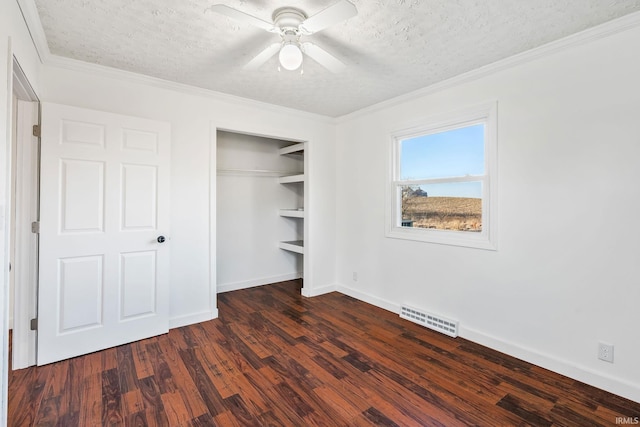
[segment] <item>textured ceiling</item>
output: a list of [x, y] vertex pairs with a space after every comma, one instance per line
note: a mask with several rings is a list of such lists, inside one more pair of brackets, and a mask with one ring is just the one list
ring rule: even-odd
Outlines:
[[268, 45], [280, 41], [278, 36], [214, 13], [204, 13], [205, 9], [215, 3], [223, 3], [270, 22], [274, 9], [284, 6], [292, 6], [303, 10], [310, 16], [333, 4], [335, 0], [35, 0], [51, 53], [58, 55], [310, 112], [336, 117], [444, 80], [624, 15], [640, 10], [639, 0], [352, 0], [359, 12], [357, 16], [306, 38], [333, 54], [347, 65], [346, 71], [334, 75], [309, 58], [305, 58], [304, 73], [277, 70], [277, 56], [256, 71], [242, 71], [242, 66]]

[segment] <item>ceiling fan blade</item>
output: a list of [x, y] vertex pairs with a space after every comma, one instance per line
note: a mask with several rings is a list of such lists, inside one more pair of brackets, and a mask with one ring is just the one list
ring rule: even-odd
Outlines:
[[274, 43], [269, 46], [261, 52], [245, 65], [243, 69], [252, 71], [257, 69], [265, 63], [279, 51], [281, 47], [281, 43]]
[[300, 31], [307, 35], [318, 32], [330, 26], [350, 18], [357, 14], [357, 10], [354, 4], [347, 0], [340, 0], [340, 1], [310, 17], [301, 23], [299, 27]]
[[235, 20], [239, 22], [243, 22], [257, 27], [269, 32], [278, 32], [278, 30], [273, 24], [262, 20], [251, 15], [245, 13], [238, 10], [222, 4], [216, 4], [204, 10], [206, 11], [210, 11], [224, 15]]
[[323, 49], [314, 44], [309, 42], [306, 42], [301, 45], [303, 52], [313, 59], [321, 65], [330, 71], [334, 73], [338, 73], [343, 71], [346, 67], [346, 65]]

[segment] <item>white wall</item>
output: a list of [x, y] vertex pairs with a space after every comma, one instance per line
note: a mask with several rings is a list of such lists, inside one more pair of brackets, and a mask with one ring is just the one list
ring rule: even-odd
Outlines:
[[335, 284], [335, 259], [333, 254], [335, 230], [334, 172], [327, 160], [335, 157], [335, 130], [329, 121], [319, 116], [310, 115], [258, 103], [237, 100], [231, 97], [210, 96], [191, 89], [191, 94], [161, 87], [161, 82], [145, 79], [138, 76], [91, 67], [71, 62], [70, 69], [54, 66], [44, 66], [42, 100], [52, 102], [161, 120], [170, 122], [172, 127], [171, 194], [171, 269], [170, 314], [172, 327], [208, 319], [213, 315], [209, 302], [215, 299], [215, 289], [210, 286], [216, 276], [215, 232], [216, 164], [215, 136], [217, 128], [285, 139], [309, 141], [311, 161], [310, 174], [310, 219], [311, 249], [315, 254], [312, 272], [305, 271], [307, 293], [312, 293], [314, 289]]
[[301, 277], [303, 268], [302, 256], [280, 249], [276, 243], [282, 241], [303, 239], [303, 220], [280, 217], [278, 213], [279, 209], [294, 209], [303, 205], [303, 187], [298, 184], [279, 184], [278, 176], [304, 172], [302, 156], [284, 156], [279, 154], [279, 148], [294, 143], [248, 135], [219, 131], [217, 137], [217, 291], [222, 292], [267, 284]]
[[[323, 118], [223, 97], [181, 93], [124, 73], [110, 73], [79, 65], [41, 67], [15, 1], [1, 1], [0, 6], [0, 188], [1, 279], [0, 306], [4, 310], [0, 320], [3, 354], [0, 360], [1, 393], [6, 397], [6, 271], [4, 207], [6, 203], [9, 96], [7, 87], [10, 52], [14, 51], [41, 100], [168, 121], [172, 123], [172, 216], [171, 314], [174, 326], [211, 317], [211, 283], [215, 275], [215, 205], [216, 191], [214, 130], [227, 129], [282, 138], [308, 141], [308, 223], [309, 256], [315, 260], [305, 271], [305, 294], [315, 295], [337, 287], [347, 293], [394, 310], [404, 301], [460, 320], [462, 336], [611, 391], [640, 401], [640, 344], [634, 327], [640, 324], [640, 298], [638, 248], [640, 233], [633, 216], [640, 206], [638, 158], [640, 154], [640, 58], [640, 29], [634, 29], [435, 93], [345, 118], [337, 127]], [[496, 98], [499, 104], [499, 249], [495, 252], [384, 238], [385, 191], [389, 132], [441, 111], [451, 111]], [[615, 364], [608, 364], [595, 358], [598, 340], [615, 344]], [[360, 274], [357, 283], [352, 280], [353, 270]]]
[[40, 67], [39, 60], [17, 4], [15, 1], [0, 1], [0, 8], [0, 243], [0, 340], [1, 344], [0, 369], [0, 424], [6, 419], [8, 350], [8, 343], [7, 324], [9, 312], [8, 289], [9, 284], [8, 275], [8, 268], [9, 220], [8, 213], [10, 173], [10, 160], [11, 122], [10, 116], [12, 93], [11, 85], [12, 75], [12, 62], [14, 54], [34, 88], [38, 93]]
[[[640, 402], [640, 345], [637, 329], [640, 324], [640, 262], [636, 213], [640, 210], [640, 54], [640, 28], [635, 28], [445, 89], [343, 118], [338, 126], [337, 165], [337, 275], [340, 290], [394, 311], [404, 302], [460, 321], [462, 336]], [[389, 132], [419, 123], [422, 118], [491, 100], [498, 100], [498, 154], [499, 162], [498, 251], [490, 251], [384, 238]], [[596, 359], [599, 340], [616, 345], [614, 365]], [[353, 282], [352, 273], [357, 272], [360, 280]]]

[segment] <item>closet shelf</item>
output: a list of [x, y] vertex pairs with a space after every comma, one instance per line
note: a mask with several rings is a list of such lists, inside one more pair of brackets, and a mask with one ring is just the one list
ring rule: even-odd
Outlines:
[[297, 175], [283, 176], [279, 178], [279, 183], [283, 184], [288, 183], [295, 183], [304, 182], [305, 176], [304, 174], [301, 174]]
[[304, 254], [304, 247], [303, 240], [298, 240], [294, 241], [283, 241], [279, 242], [279, 247], [282, 249], [293, 252], [301, 254]]
[[304, 218], [304, 210], [292, 209], [280, 209], [279, 211], [279, 215], [285, 217], [300, 218]]
[[278, 177], [287, 176], [298, 173], [295, 171], [271, 170], [263, 169], [217, 169], [217, 175], [245, 176], [268, 177]]
[[281, 148], [279, 151], [280, 155], [293, 154], [303, 154], [304, 150], [304, 143], [299, 143], [297, 144]]

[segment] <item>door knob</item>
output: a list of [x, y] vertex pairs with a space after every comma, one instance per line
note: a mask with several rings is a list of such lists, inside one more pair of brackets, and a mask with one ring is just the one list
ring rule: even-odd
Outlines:
[[162, 235], [157, 237], [157, 241], [158, 243], [162, 243], [165, 242], [166, 238]]

